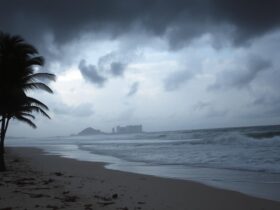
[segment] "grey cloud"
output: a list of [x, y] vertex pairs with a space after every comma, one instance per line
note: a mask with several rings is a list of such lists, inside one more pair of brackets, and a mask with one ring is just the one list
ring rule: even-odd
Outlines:
[[135, 112], [135, 108], [130, 108], [132, 107], [128, 108], [124, 110], [117, 116], [115, 120], [119, 123], [122, 124], [126, 124], [131, 123], [129, 122], [133, 119]]
[[139, 87], [139, 82], [134, 82], [131, 86], [129, 92], [127, 94], [128, 97], [135, 95], [138, 91]]
[[213, 108], [211, 109], [207, 112], [206, 117], [211, 118], [219, 117], [223, 117], [228, 115], [228, 110], [219, 110], [217, 109]]
[[194, 105], [193, 108], [194, 111], [197, 112], [201, 113], [203, 115], [208, 118], [218, 117], [225, 116], [228, 114], [228, 110], [222, 109], [218, 109], [212, 104], [213, 103], [200, 101]]
[[119, 60], [125, 59], [123, 57], [118, 54], [122, 54], [121, 53], [113, 52], [109, 52], [111, 53], [105, 54], [105, 55], [100, 57], [97, 65], [100, 70], [100, 71], [105, 72], [115, 77], [122, 76], [123, 76], [124, 73], [127, 65], [128, 64]]
[[96, 66], [92, 65], [86, 65], [86, 61], [85, 60], [81, 60], [79, 64], [79, 68], [82, 75], [86, 80], [92, 83], [98, 85], [96, 86], [102, 87], [106, 81], [106, 78], [100, 75], [98, 71], [97, 70]]
[[248, 112], [246, 113], [246, 117], [251, 118], [275, 118], [275, 119], [279, 118], [280, 114], [280, 98], [278, 93], [266, 93], [265, 95], [259, 94], [255, 97], [251, 103], [248, 103], [246, 107], [250, 107], [248, 108]]
[[126, 65], [120, 62], [112, 62], [111, 65], [111, 71], [114, 76], [122, 76], [124, 72]]
[[278, 95], [277, 96], [269, 94], [265, 94], [267, 95], [260, 95], [258, 96], [254, 99], [252, 104], [255, 105], [268, 106], [279, 105], [280, 103], [280, 99]]
[[164, 87], [166, 91], [174, 91], [176, 90], [187, 81], [191, 79], [192, 78], [194, 74], [189, 71], [185, 70], [186, 71], [178, 71], [171, 74], [164, 80]]
[[214, 84], [208, 87], [211, 91], [216, 89], [233, 87], [236, 88], [242, 88], [246, 87], [257, 77], [260, 72], [267, 70], [272, 66], [271, 62], [259, 56], [255, 55], [251, 55], [244, 61], [240, 60], [235, 62], [239, 65], [234, 69], [232, 68], [223, 71], [216, 75], [216, 80]]
[[277, 0], [268, 0], [270, 1], [262, 0], [257, 1], [253, 0], [242, 1], [230, 0], [214, 0], [215, 7], [213, 11], [217, 13], [217, 17], [222, 17], [221, 21], [226, 22], [234, 27], [234, 42], [237, 44], [241, 44], [251, 39], [255, 38], [275, 29], [279, 28], [280, 24], [280, 16], [278, 12], [280, 8], [280, 2]]
[[164, 36], [169, 40], [171, 47], [178, 48], [181, 44], [185, 43], [205, 33], [217, 34], [224, 34], [236, 44], [242, 44], [279, 28], [280, 22], [280, 1], [276, 0], [250, 0], [246, 1], [226, 0], [160, 0], [156, 1], [144, 0], [121, 0], [117, 1], [105, 0], [87, 0], [79, 1], [59, 0], [54, 1], [42, 0], [31, 0], [27, 1], [15, 0], [1, 0], [0, 28], [7, 32], [20, 34], [29, 40], [39, 45], [42, 41], [43, 37], [48, 33], [53, 35], [54, 39], [54, 44], [62, 44], [74, 39], [85, 33], [106, 33], [109, 37], [114, 38], [118, 36], [134, 30], [143, 30], [152, 35], [157, 36]]
[[253, 101], [250, 105], [262, 107], [264, 110], [267, 109], [272, 110], [269, 112], [273, 113], [273, 112], [277, 115], [279, 115], [280, 113], [280, 97], [278, 91], [276, 91], [272, 93], [266, 93], [265, 95], [259, 94]]
[[81, 60], [79, 64], [79, 68], [84, 78], [94, 84], [98, 85], [99, 87], [103, 87], [104, 83], [111, 77], [120, 77], [124, 74], [127, 64], [123, 62], [119, 61], [120, 57], [116, 52], [111, 52], [102, 56], [98, 59], [97, 65], [90, 65], [92, 64], [86, 65], [86, 60]]
[[53, 111], [57, 114], [61, 115], [65, 115], [81, 117], [86, 117], [90, 116], [94, 113], [92, 105], [87, 103], [81, 104], [77, 106], [71, 106], [61, 103], [56, 103], [54, 106]]
[[204, 102], [200, 101], [196, 104], [195, 104], [193, 108], [195, 109], [193, 110], [199, 110], [197, 111], [205, 110], [207, 108], [212, 106], [211, 103], [207, 102]]

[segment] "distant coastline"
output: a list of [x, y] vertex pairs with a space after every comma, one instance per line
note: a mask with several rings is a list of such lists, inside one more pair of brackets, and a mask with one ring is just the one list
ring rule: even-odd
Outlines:
[[101, 130], [90, 127], [88, 127], [84, 129], [78, 133], [77, 134], [73, 134], [70, 136], [86, 136], [102, 134], [127, 134], [138, 133], [142, 133], [143, 131], [143, 126], [141, 125], [128, 125], [124, 126], [117, 126], [116, 128], [112, 128], [112, 132], [111, 133], [107, 133], [102, 131]]

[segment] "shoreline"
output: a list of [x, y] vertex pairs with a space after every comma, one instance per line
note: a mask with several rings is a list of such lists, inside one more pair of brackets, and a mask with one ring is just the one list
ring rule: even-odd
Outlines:
[[[156, 166], [142, 165], [132, 165], [132, 170], [129, 165], [125, 164], [106, 163], [105, 166], [106, 169], [115, 170], [132, 173], [155, 176], [155, 177], [195, 182], [206, 185], [212, 187], [227, 190], [238, 192], [254, 197], [277, 201], [280, 202], [280, 178], [279, 174], [266, 173], [260, 172], [251, 171], [214, 168], [198, 167], [190, 167], [180, 166], [176, 165], [172, 167], [172, 172], [170, 172], [171, 166], [166, 167], [161, 165]], [[167, 174], [163, 174], [162, 172], [167, 172]]]
[[[42, 149], [45, 153], [75, 160], [97, 163], [96, 162], [103, 164], [102, 165], [107, 169], [131, 173], [137, 174], [148, 175], [163, 178], [188, 181], [199, 183], [216, 188], [239, 192], [254, 197], [277, 201], [280, 202], [280, 174], [275, 174], [253, 171], [226, 169], [199, 167], [188, 167], [177, 165], [172, 166], [170, 165], [150, 165], [143, 162], [132, 162], [116, 157], [93, 153], [85, 150], [81, 150], [76, 145], [72, 145], [61, 148], [54, 146], [34, 146], [37, 148]], [[33, 147], [32, 143], [31, 145], [27, 147]]]
[[[161, 210], [168, 209], [229, 209], [280, 209], [280, 202], [253, 197], [237, 192], [215, 188], [191, 181], [170, 179], [106, 169], [104, 163], [81, 161], [44, 153], [43, 150], [35, 148], [24, 148], [8, 147], [7, 152], [8, 162], [7, 167], [12, 171], [7, 171], [1, 179], [0, 195], [0, 208], [5, 208], [12, 207], [13, 200], [17, 200], [17, 206], [21, 206], [22, 209], [46, 209], [48, 205], [55, 209], [148, 209], [157, 209]], [[32, 180], [30, 185], [18, 182], [19, 177]], [[16, 192], [28, 189], [32, 195]], [[53, 180], [51, 183], [44, 185], [48, 180]], [[29, 168], [26, 172], [24, 168]]]

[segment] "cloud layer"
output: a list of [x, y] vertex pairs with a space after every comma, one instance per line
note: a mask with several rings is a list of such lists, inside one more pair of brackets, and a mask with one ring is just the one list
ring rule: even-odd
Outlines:
[[2, 11], [0, 15], [0, 25], [2, 30], [13, 33], [21, 34], [29, 40], [38, 44], [42, 41], [46, 34], [52, 34], [55, 44], [62, 44], [78, 38], [81, 34], [88, 33], [103, 33], [112, 38], [125, 34], [129, 31], [144, 31], [153, 36], [159, 36], [164, 37], [169, 41], [171, 48], [177, 48], [195, 38], [207, 33], [212, 34], [220, 38], [226, 36], [227, 40], [231, 39], [234, 44], [242, 45], [246, 43], [252, 39], [256, 38], [276, 29], [280, 27], [280, 13], [279, 15], [280, 3], [278, 0], [249, 0], [245, 1], [227, 0], [160, 0], [156, 1], [144, 0], [140, 1], [136, 0], [121, 0], [117, 1], [103, 0], [89, 0], [77, 1], [59, 0], [55, 1], [41, 0], [40, 1], [34, 0], [25, 1], [17, 0], [5, 0], [1, 2]]
[[42, 93], [38, 94], [52, 109], [56, 118], [53, 127], [45, 128], [59, 131], [59, 124], [64, 124], [66, 120], [71, 118], [66, 129], [74, 129], [77, 124], [84, 125], [94, 122], [101, 128], [107, 129], [120, 123], [142, 123], [148, 125], [150, 130], [160, 130], [196, 128], [216, 126], [225, 126], [255, 124], [268, 124], [279, 123], [280, 117], [279, 83], [280, 71], [279, 51], [280, 45], [280, 0], [156, 0], [84, 0], [80, 1], [58, 0], [54, 1], [44, 0], [1, 0], [0, 30], [13, 34], [19, 34], [39, 49], [40, 54], [46, 58], [49, 71], [58, 75], [58, 81], [50, 86], [58, 93], [56, 99], [46, 98]]
[[215, 89], [228, 88], [232, 87], [235, 88], [239, 88], [248, 87], [253, 80], [258, 76], [260, 72], [264, 71], [269, 69], [272, 65], [271, 61], [262, 58], [262, 57], [255, 55], [250, 55], [244, 60], [240, 60], [235, 62], [235, 69], [227, 69], [216, 75], [216, 82], [211, 87], [210, 85], [210, 89]]

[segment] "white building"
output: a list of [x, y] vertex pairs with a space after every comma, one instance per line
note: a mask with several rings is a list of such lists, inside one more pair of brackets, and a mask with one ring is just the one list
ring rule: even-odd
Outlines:
[[116, 133], [139, 133], [143, 132], [142, 129], [142, 125], [129, 125], [125, 126], [117, 126], [115, 130]]

